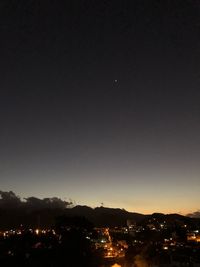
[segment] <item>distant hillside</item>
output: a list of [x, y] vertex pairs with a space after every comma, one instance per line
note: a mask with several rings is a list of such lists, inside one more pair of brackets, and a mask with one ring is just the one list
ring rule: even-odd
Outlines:
[[177, 225], [181, 226], [189, 224], [195, 225], [200, 223], [200, 219], [196, 219], [178, 214], [170, 214], [154, 213], [150, 215], [146, 215], [138, 213], [130, 212], [123, 209], [116, 208], [98, 207], [93, 209], [87, 206], [77, 206], [65, 210], [65, 214], [69, 216], [84, 216], [96, 226], [126, 226], [128, 219], [144, 225], [153, 222], [161, 223], [165, 222], [169, 225]]
[[178, 225], [190, 224], [194, 226], [200, 224], [200, 219], [184, 216], [177, 214], [171, 214], [153, 213], [151, 216], [133, 212], [129, 212], [123, 209], [115, 208], [101, 207], [91, 208], [87, 206], [79, 206], [71, 207], [72, 203], [64, 201], [56, 197], [40, 199], [34, 197], [30, 197], [23, 201], [11, 191], [7, 192], [0, 191], [0, 230], [5, 229], [11, 229], [20, 227], [22, 224], [25, 228], [48, 227], [54, 226], [56, 217], [62, 216], [62, 215], [70, 217], [79, 216], [84, 217], [90, 221], [94, 226], [101, 227], [126, 226], [128, 220], [132, 220], [141, 225], [145, 225], [151, 223], [158, 224], [165, 221], [169, 225], [177, 226]]
[[0, 208], [0, 229], [7, 229], [16, 228], [22, 225], [25, 227], [29, 227], [33, 228], [38, 227], [50, 227], [54, 225], [56, 217], [63, 215], [70, 217], [79, 216], [87, 218], [94, 226], [101, 227], [126, 226], [128, 219], [134, 221], [139, 224], [144, 225], [157, 222], [157, 223], [165, 221], [168, 225], [182, 225], [186, 224], [199, 225], [200, 223], [200, 219], [191, 218], [177, 214], [170, 214], [154, 213], [151, 215], [146, 215], [127, 211], [123, 209], [116, 208], [98, 207], [93, 209], [87, 206], [77, 206], [70, 208], [50, 208], [42, 207], [35, 209], [31, 209], [24, 206], [22, 207], [5, 209], [7, 208]]
[[145, 215], [137, 213], [129, 212], [123, 209], [115, 208], [98, 207], [93, 209], [86, 206], [77, 206], [71, 209], [68, 209], [64, 212], [70, 216], [83, 216], [85, 217], [92, 222], [97, 226], [119, 226], [126, 225], [128, 219], [134, 220], [134, 221], [138, 222], [144, 219]]

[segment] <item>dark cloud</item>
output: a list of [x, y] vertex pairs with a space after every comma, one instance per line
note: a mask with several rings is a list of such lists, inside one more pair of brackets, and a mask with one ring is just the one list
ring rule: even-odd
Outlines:
[[14, 208], [19, 207], [22, 203], [20, 197], [15, 194], [14, 192], [10, 191], [8, 192], [0, 191], [0, 208]]
[[44, 209], [48, 208], [53, 209], [64, 209], [72, 203], [64, 201], [56, 197], [40, 199], [35, 197], [29, 197], [24, 200], [26, 200], [26, 204], [29, 208], [36, 209]]
[[195, 218], [200, 218], [200, 210], [197, 211], [192, 213], [191, 213], [186, 216], [190, 217]]
[[0, 191], [0, 229], [11, 229], [22, 226], [22, 225], [28, 228], [34, 228], [42, 226], [51, 227], [54, 223], [56, 217], [61, 215], [66, 212], [72, 203], [70, 202], [64, 201], [57, 197], [47, 198], [40, 199], [35, 197], [27, 197], [26, 199], [22, 199], [13, 192]]
[[73, 204], [70, 202], [64, 201], [59, 198], [55, 197], [49, 198], [40, 199], [35, 197], [31, 197], [25, 198], [25, 201], [22, 201], [19, 196], [17, 196], [14, 192], [10, 191], [8, 192], [4, 191], [0, 191], [0, 208], [3, 209], [10, 209], [23, 208], [31, 210], [51, 209], [63, 209], [67, 208], [70, 204]]

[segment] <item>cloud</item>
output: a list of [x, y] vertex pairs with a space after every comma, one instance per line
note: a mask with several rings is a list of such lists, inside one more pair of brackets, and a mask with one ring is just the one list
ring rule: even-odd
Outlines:
[[12, 209], [23, 208], [31, 210], [51, 209], [64, 209], [68, 207], [68, 206], [72, 204], [71, 202], [64, 201], [57, 197], [47, 198], [40, 199], [32, 196], [24, 199], [26, 201], [22, 201], [21, 198], [11, 191], [8, 192], [4, 191], [0, 191], [0, 208], [3, 209]]
[[4, 191], [0, 191], [0, 208], [4, 208], [8, 209], [11, 208], [15, 208], [19, 207], [22, 203], [20, 197], [18, 197], [15, 193], [11, 191], [7, 192]]
[[197, 211], [186, 215], [189, 217], [196, 218], [200, 218], [200, 210]]
[[67, 202], [62, 200], [61, 199], [56, 197], [40, 199], [35, 197], [29, 197], [24, 200], [26, 200], [26, 204], [29, 208], [34, 209], [47, 209], [45, 208], [52, 209], [64, 209], [71, 204], [71, 202]]

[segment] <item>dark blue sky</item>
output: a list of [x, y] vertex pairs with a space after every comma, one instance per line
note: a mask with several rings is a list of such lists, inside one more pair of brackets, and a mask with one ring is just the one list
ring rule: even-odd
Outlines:
[[157, 211], [186, 213], [199, 209], [200, 169], [199, 165], [200, 155], [200, 33], [200, 6], [197, 1], [151, 1], [147, 0], [123, 1], [51, 1], [15, 1], [7, 0], [0, 3], [0, 29], [1, 35], [0, 60], [0, 118], [1, 122], [0, 141], [0, 178], [2, 190], [12, 190], [23, 197], [33, 195], [40, 197], [57, 196], [67, 199], [71, 198], [80, 204], [98, 206], [102, 201], [107, 206], [114, 206], [147, 213]]

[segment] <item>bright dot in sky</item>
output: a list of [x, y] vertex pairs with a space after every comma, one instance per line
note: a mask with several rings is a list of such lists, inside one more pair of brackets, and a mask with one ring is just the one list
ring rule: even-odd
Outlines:
[[116, 79], [113, 81], [116, 83], [119, 81]]

